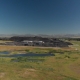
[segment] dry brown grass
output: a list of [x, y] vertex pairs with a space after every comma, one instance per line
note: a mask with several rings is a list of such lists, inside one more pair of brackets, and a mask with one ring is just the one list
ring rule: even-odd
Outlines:
[[0, 40], [0, 43], [12, 42], [14, 41], [8, 41]]
[[32, 46], [12, 46], [4, 45], [0, 45], [0, 51], [13, 51], [20, 50], [24, 50], [29, 49], [27, 50], [32, 50], [36, 48], [43, 49], [48, 50], [46, 49], [59, 50], [70, 50], [68, 51], [73, 50], [75, 49], [73, 48], [69, 48], [71, 47], [67, 48], [61, 48], [55, 47], [57, 48], [53, 47], [38, 47], [34, 46], [36, 47]]
[[0, 46], [0, 51], [12, 51], [21, 50], [32, 49], [32, 47], [20, 46], [8, 46], [4, 45], [6, 46]]
[[5, 75], [5, 73], [0, 73], [0, 78], [4, 77]]

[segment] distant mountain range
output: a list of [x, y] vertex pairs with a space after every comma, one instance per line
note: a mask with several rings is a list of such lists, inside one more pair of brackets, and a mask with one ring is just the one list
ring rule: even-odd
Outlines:
[[62, 34], [52, 35], [40, 34], [36, 35], [30, 34], [0, 34], [0, 37], [10, 37], [14, 36], [25, 37], [33, 37], [37, 36], [42, 37], [48, 37], [51, 38], [49, 37], [62, 38], [80, 38], [80, 34]]

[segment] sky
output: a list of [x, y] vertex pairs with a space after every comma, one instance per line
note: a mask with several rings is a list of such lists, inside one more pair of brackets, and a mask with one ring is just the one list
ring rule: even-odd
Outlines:
[[51, 34], [49, 35], [58, 34], [76, 34], [80, 33], [80, 0], [0, 0], [0, 34]]

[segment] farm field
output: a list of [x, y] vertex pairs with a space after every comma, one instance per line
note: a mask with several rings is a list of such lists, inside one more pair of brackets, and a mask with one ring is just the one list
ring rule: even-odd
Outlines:
[[[7, 55], [10, 55], [22, 53], [28, 54], [29, 53], [34, 53], [38, 55], [39, 54], [54, 54], [50, 56], [45, 55], [47, 56], [34, 56], [36, 55], [32, 56], [18, 57], [4, 57], [4, 56], [2, 57], [0, 53], [0, 80], [80, 80], [80, 50], [79, 52], [80, 46], [80, 42], [75, 42], [77, 41], [71, 43], [75, 44], [71, 47], [73, 48], [45, 48], [33, 47], [17, 46], [0, 46], [0, 52], [4, 51], [8, 51], [11, 53]], [[76, 51], [75, 48], [78, 48]], [[8, 54], [4, 54], [2, 55], [6, 55]], [[74, 46], [77, 45], [79, 46]]]

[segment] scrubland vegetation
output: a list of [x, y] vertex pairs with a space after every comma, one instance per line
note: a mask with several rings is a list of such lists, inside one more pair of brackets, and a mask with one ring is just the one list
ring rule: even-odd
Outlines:
[[[60, 48], [62, 49], [58, 48], [47, 48], [31, 47], [25, 47], [21, 46], [23, 47], [15, 46], [0, 46], [0, 51], [10, 51], [12, 55], [13, 54], [19, 54], [21, 52], [26, 52], [27, 55], [30, 52], [37, 53], [35, 54], [40, 54], [45, 53], [45, 54], [49, 53], [50, 54], [54, 54], [54, 56], [34, 56], [18, 57], [0, 57], [0, 80], [80, 80], [80, 54], [79, 47], [80, 49], [80, 44], [79, 40], [78, 42], [74, 41], [76, 42], [71, 42], [73, 43], [79, 46], [77, 46], [77, 47], [73, 45], [72, 48]], [[78, 48], [76, 51], [75, 48]]]

